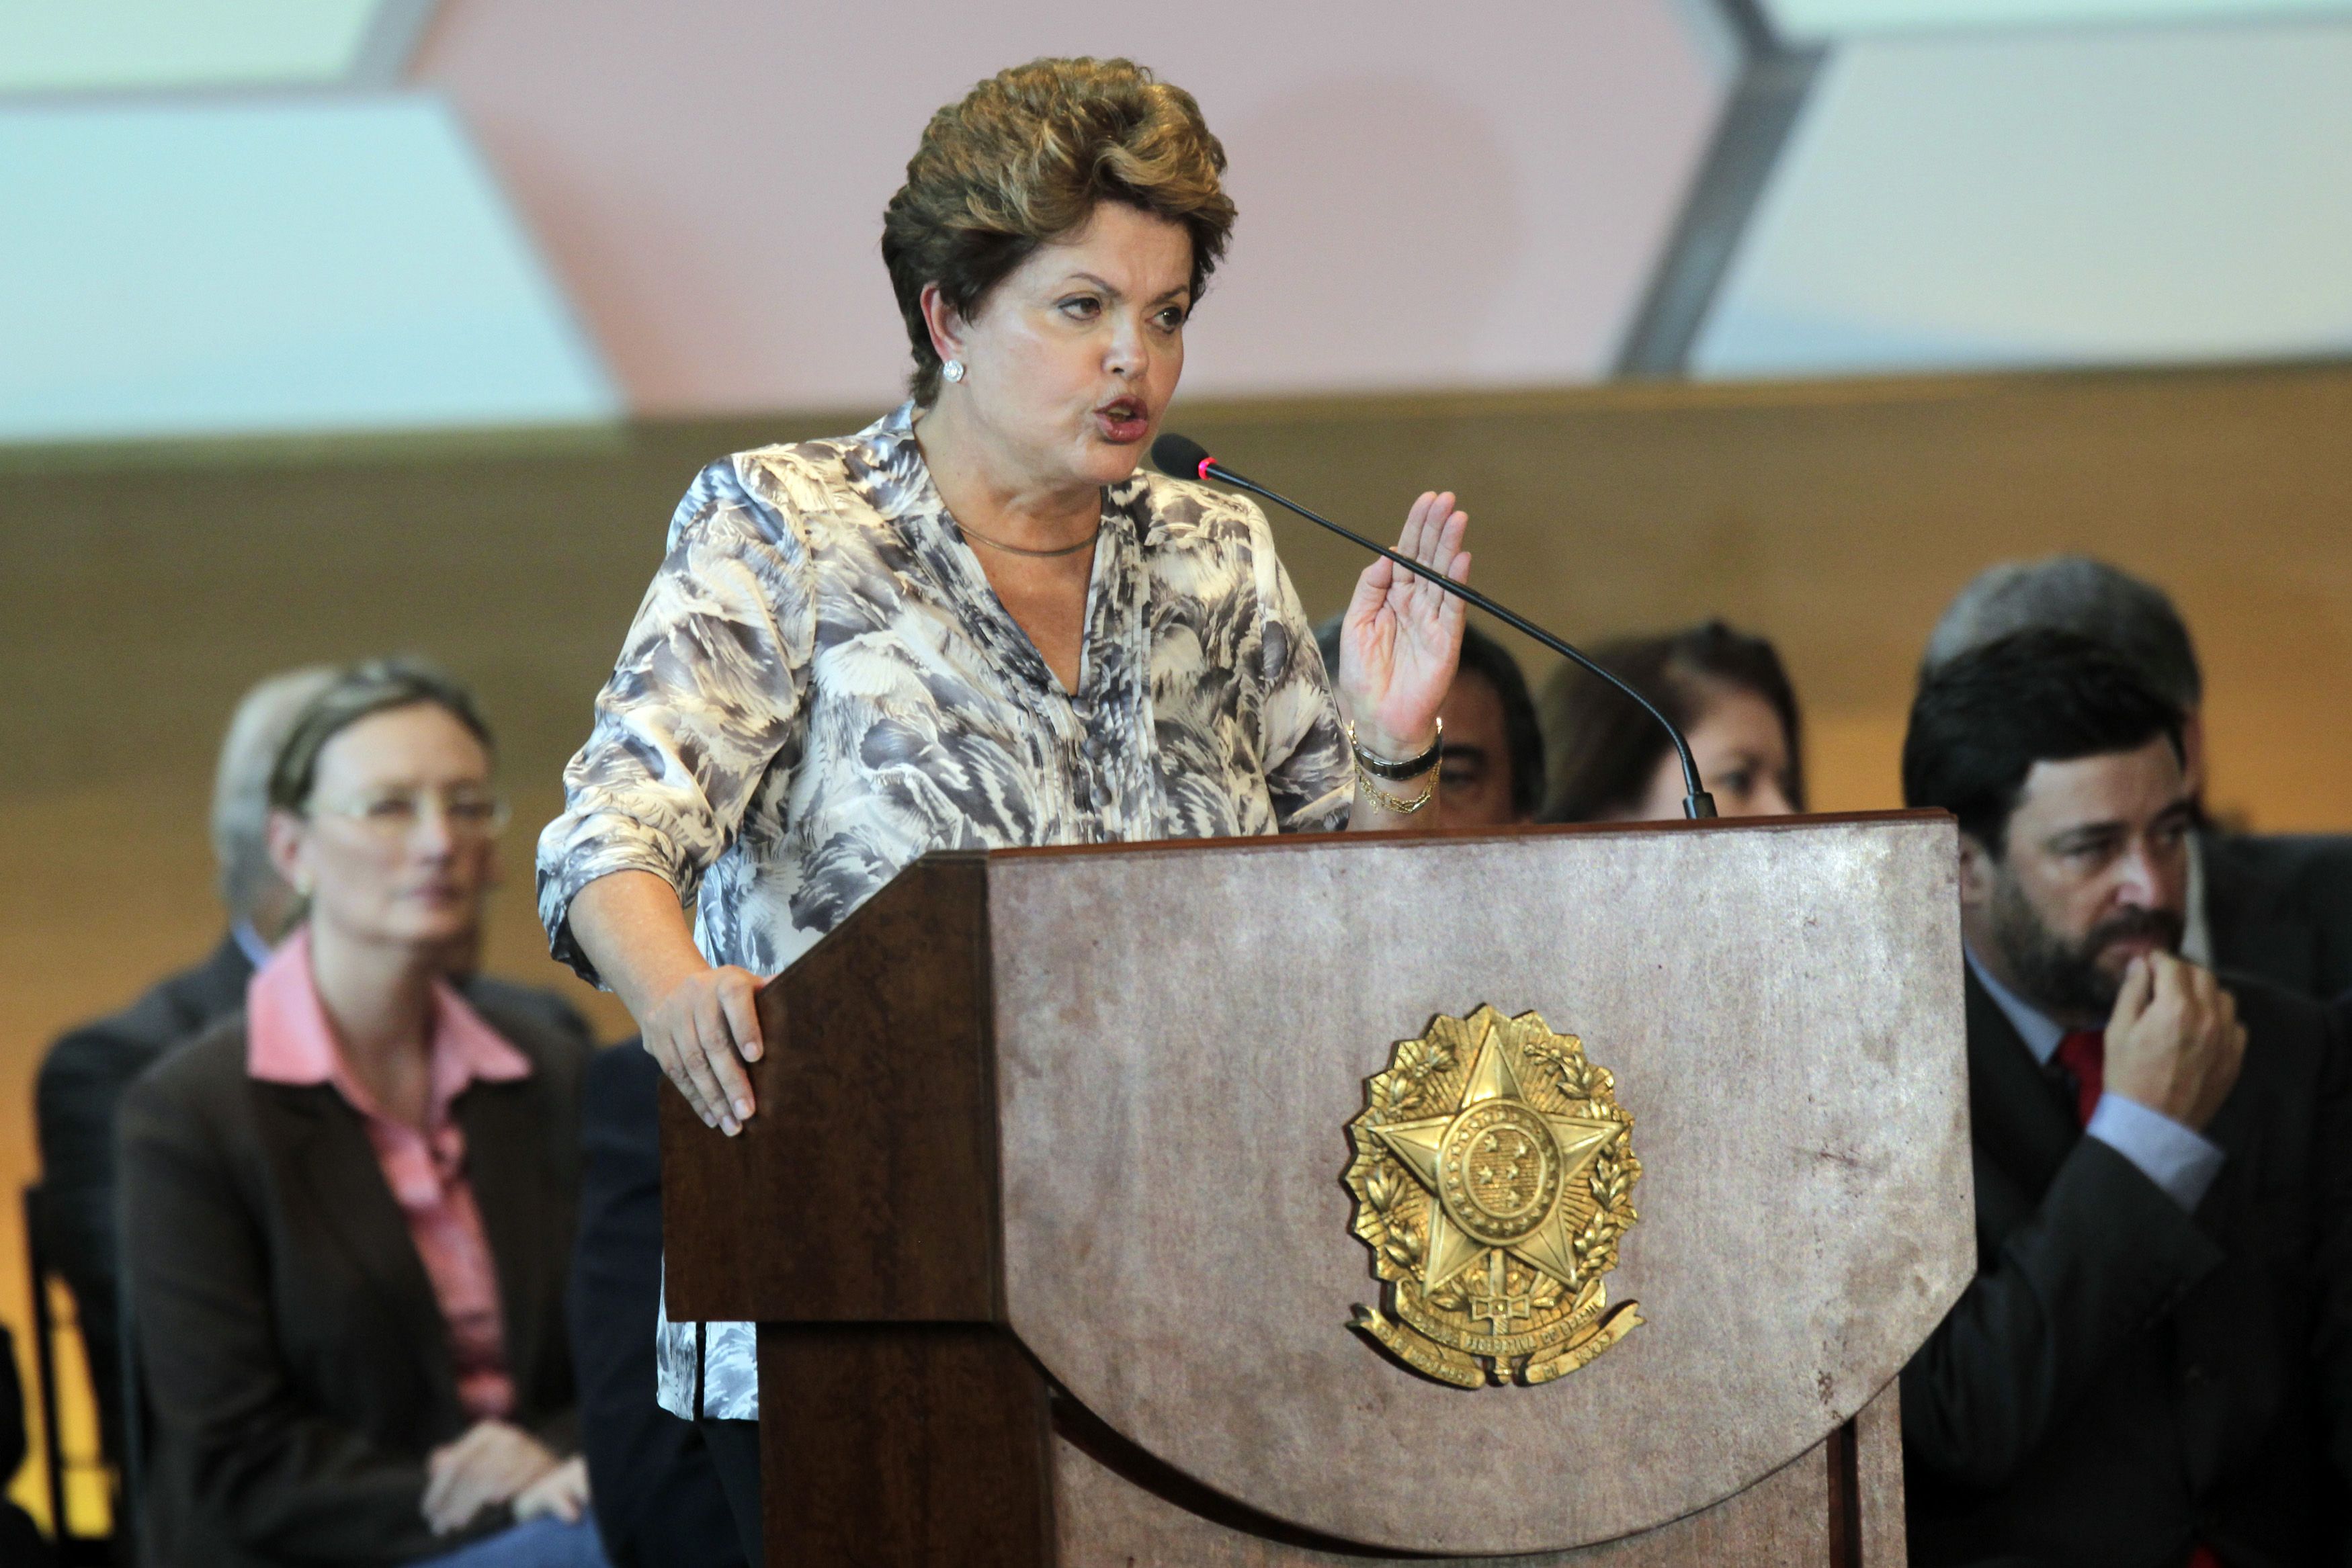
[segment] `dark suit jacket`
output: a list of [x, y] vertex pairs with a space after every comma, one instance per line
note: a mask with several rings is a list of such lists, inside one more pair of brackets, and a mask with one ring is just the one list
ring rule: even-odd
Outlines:
[[[162, 980], [122, 1011], [79, 1027], [60, 1037], [44, 1059], [36, 1085], [36, 1121], [42, 1164], [42, 1245], [74, 1296], [78, 1322], [99, 1406], [103, 1452], [117, 1463], [122, 1458], [116, 1206], [116, 1124], [121, 1100], [133, 1080], [169, 1051], [243, 1008], [253, 967], [233, 937], [226, 936], [203, 963]], [[477, 977], [463, 986], [468, 998], [530, 1015], [551, 1030], [588, 1040], [587, 1028], [568, 1006], [551, 994]]]
[[[147, 1562], [191, 1564], [398, 1563], [449, 1549], [456, 1541], [431, 1536], [420, 1512], [427, 1452], [466, 1429], [436, 1299], [358, 1116], [331, 1087], [271, 1084], [249, 1079], [241, 1012], [166, 1057], [134, 1083], [121, 1104], [121, 1174], [127, 1280], [150, 1421], [142, 1532]], [[565, 1452], [573, 1448], [573, 1387], [562, 1304], [577, 1198], [579, 1089], [588, 1049], [525, 1011], [475, 994], [482, 1017], [534, 1061], [532, 1076], [509, 1083], [476, 1082], [457, 1098], [454, 1113], [466, 1134], [469, 1176], [496, 1264], [519, 1421]], [[501, 1509], [457, 1541], [509, 1523]]]
[[734, 1521], [698, 1427], [662, 1410], [656, 1399], [655, 1324], [659, 1304], [662, 1230], [656, 1102], [663, 1075], [634, 1039], [598, 1054], [586, 1071], [583, 1110], [583, 1166], [580, 1228], [572, 1262], [570, 1316], [583, 1440], [599, 1531], [615, 1568], [740, 1568], [745, 1562]]
[[2229, 978], [2250, 1037], [2240, 1081], [2206, 1134], [2225, 1150], [2225, 1165], [2193, 1217], [2112, 1148], [2079, 1134], [2065, 1096], [1971, 977], [1966, 997], [1979, 1273], [1901, 1378], [1911, 1551], [1919, 1568], [1996, 1559], [2083, 1568], [2169, 1568], [2203, 1539], [2233, 1568], [2345, 1562], [2344, 1478], [2352, 1472], [2352, 1297], [2347, 1290], [2352, 1185], [2347, 1181], [2346, 1063], [2336, 1025], [2321, 1008], [2254, 981]]
[[2259, 835], [2207, 831], [2199, 838], [2216, 968], [2258, 977], [2284, 988], [2328, 1001], [2352, 991], [2352, 837]]
[[58, 1040], [42, 1062], [36, 1085], [36, 1123], [42, 1164], [41, 1243], [71, 1291], [100, 1414], [102, 1448], [118, 1462], [122, 1455], [115, 1191], [116, 1113], [124, 1089], [163, 1053], [242, 1007], [253, 967], [234, 939], [226, 936], [203, 963], [162, 980], [122, 1011], [77, 1028]]

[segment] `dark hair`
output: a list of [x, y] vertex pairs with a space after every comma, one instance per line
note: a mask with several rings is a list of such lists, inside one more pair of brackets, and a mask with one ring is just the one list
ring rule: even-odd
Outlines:
[[910, 386], [917, 402], [928, 406], [937, 395], [941, 367], [920, 307], [923, 287], [937, 283], [949, 308], [970, 320], [990, 290], [1041, 246], [1083, 228], [1099, 204], [1112, 200], [1184, 226], [1192, 243], [1191, 288], [1195, 304], [1222, 254], [1236, 214], [1220, 182], [1227, 161], [1192, 95], [1127, 59], [1043, 58], [1000, 72], [933, 116], [885, 214], [882, 252], [909, 338], [915, 366]]
[[[1515, 817], [1532, 817], [1542, 801], [1545, 761], [1543, 741], [1533, 701], [1519, 663], [1506, 646], [1474, 625], [1465, 622], [1457, 676], [1465, 672], [1484, 678], [1498, 697], [1502, 710], [1511, 785], [1510, 804]], [[1336, 678], [1345, 614], [1334, 614], [1316, 626], [1316, 638], [1327, 670]]]
[[[1614, 686], [1571, 664], [1562, 665], [1547, 684], [1540, 702], [1550, 784], [1540, 820], [1552, 822], [1595, 821], [1631, 811], [1642, 801], [1672, 744], [1653, 718]], [[1685, 732], [1700, 719], [1715, 687], [1728, 685], [1760, 697], [1775, 711], [1787, 738], [1790, 757], [1789, 802], [1796, 811], [1804, 810], [1801, 716], [1793, 687], [1770, 642], [1712, 620], [1677, 632], [1612, 641], [1592, 651], [1596, 661], [1638, 690]]]
[[1960, 829], [1998, 857], [2005, 852], [2006, 830], [2032, 766], [2137, 749], [2161, 734], [2180, 750], [2181, 708], [2155, 687], [2134, 664], [2104, 643], [2074, 632], [2043, 629], [2017, 632], [1958, 654], [1924, 676], [1911, 708], [1901, 763], [1906, 805], [1944, 808], [1957, 816]]
[[316, 784], [320, 753], [341, 731], [375, 714], [422, 704], [441, 707], [473, 735], [488, 751], [495, 751], [494, 739], [469, 691], [452, 677], [423, 662], [401, 657], [370, 660], [346, 667], [304, 706], [280, 748], [269, 776], [268, 796], [271, 808], [299, 813], [306, 810]]

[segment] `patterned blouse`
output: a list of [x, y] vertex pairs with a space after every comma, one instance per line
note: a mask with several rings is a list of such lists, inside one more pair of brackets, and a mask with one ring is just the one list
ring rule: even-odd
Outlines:
[[[908, 403], [856, 435], [740, 453], [703, 470], [673, 517], [667, 552], [596, 705], [593, 735], [565, 770], [566, 809], [539, 841], [539, 904], [556, 956], [595, 979], [567, 924], [570, 901], [591, 880], [630, 869], [661, 875], [695, 904], [695, 942], [713, 965], [780, 971], [925, 852], [1332, 830], [1346, 825], [1353, 787], [1350, 758], [1313, 633], [1255, 506], [1202, 485], [1142, 474], [1107, 490], [1088, 594], [1078, 690], [1067, 694], [1000, 601], [942, 505], [917, 444]], [[698, 1362], [704, 1415], [757, 1418], [756, 1364], [751, 1325], [669, 1323], [660, 1326], [660, 1402], [692, 1416]]]

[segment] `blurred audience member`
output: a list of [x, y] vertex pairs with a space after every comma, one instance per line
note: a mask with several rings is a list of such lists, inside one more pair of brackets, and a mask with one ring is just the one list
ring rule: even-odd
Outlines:
[[[1444, 828], [1496, 826], [1532, 821], [1542, 799], [1544, 758], [1541, 736], [1525, 677], [1515, 657], [1504, 645], [1475, 626], [1466, 624], [1455, 678], [1439, 712], [1444, 742], [1434, 826]], [[1342, 616], [1332, 616], [1316, 627], [1318, 642], [1328, 669], [1338, 669]]]
[[603, 1563], [591, 1523], [562, 1308], [577, 1196], [579, 1083], [590, 1048], [583, 1035], [479, 991], [469, 1001], [444, 980], [449, 953], [475, 928], [504, 812], [492, 792], [490, 737], [466, 691], [423, 666], [386, 661], [345, 671], [302, 710], [269, 774], [271, 862], [304, 901], [304, 916], [247, 986], [247, 1008], [168, 1055], [132, 1085], [121, 1112], [125, 1281], [148, 1419], [142, 1544], [147, 1562], [219, 1564], [447, 1562], [507, 1565]]
[[[100, 1415], [101, 1450], [112, 1463], [122, 1459], [115, 1167], [117, 1108], [129, 1083], [166, 1051], [245, 1006], [247, 985], [295, 916], [300, 901], [271, 863], [267, 837], [268, 774], [298, 715], [337, 677], [332, 666], [300, 668], [268, 677], [246, 693], [232, 715], [216, 767], [209, 831], [229, 931], [203, 963], [162, 980], [125, 1010], [72, 1030], [53, 1044], [38, 1072], [35, 1117], [42, 1165], [44, 1244], [71, 1293]], [[530, 1011], [556, 1031], [586, 1034], [578, 1015], [553, 994], [471, 976], [480, 940], [478, 916], [449, 946], [446, 958], [469, 995]]]
[[2177, 706], [2104, 644], [2069, 632], [2036, 630], [1982, 645], [1935, 666], [1916, 693], [1902, 761], [1906, 803], [1949, 810], [1958, 819], [1966, 1019], [1979, 1265], [1974, 1281], [1903, 1374], [1901, 1391], [1912, 1561], [1922, 1567], [1982, 1562], [2247, 1568], [2341, 1561], [2345, 1471], [2352, 1460], [2352, 1328], [2344, 1273], [2352, 1230], [2341, 1041], [2319, 1004], [2250, 977], [2215, 975], [2176, 956], [2184, 925], [2192, 800]]
[[646, 1331], [658, 1313], [662, 1256], [657, 1104], [663, 1076], [659, 1065], [634, 1041], [598, 1053], [585, 1073], [582, 1112], [583, 1164], [578, 1239], [573, 1251], [569, 1314], [579, 1396], [581, 1431], [601, 1536], [616, 1568], [742, 1568], [745, 1561], [736, 1526], [698, 1426], [662, 1409], [656, 1401], [656, 1337]]
[[[1672, 634], [1614, 640], [1593, 650], [1594, 659], [1649, 698], [1685, 732], [1704, 782], [1723, 817], [1787, 814], [1804, 810], [1800, 713], [1792, 685], [1770, 643], [1712, 621]], [[1610, 684], [1573, 664], [1563, 664], [1546, 685], [1540, 706], [1549, 786], [1540, 819], [1549, 823], [1681, 818], [1685, 783], [1671, 742], [1654, 718]]]
[[2206, 735], [2201, 720], [2202, 678], [2190, 634], [2165, 592], [2102, 561], [2077, 556], [1995, 565], [1972, 580], [1950, 603], [1928, 639], [1922, 671], [1929, 674], [1962, 653], [2018, 631], [2042, 628], [2072, 632], [2108, 644], [2182, 711], [2187, 778], [2198, 808], [2198, 826], [2190, 840], [2184, 956], [2201, 965], [2246, 973], [2326, 1000], [2352, 989], [2352, 838], [2263, 835], [2221, 831], [2204, 817], [2202, 797], [2207, 781]]
[[293, 916], [298, 899], [270, 864], [267, 843], [267, 784], [269, 769], [298, 713], [334, 678], [332, 669], [317, 665], [272, 676], [249, 690], [234, 711], [218, 760], [210, 811], [210, 833], [229, 930], [204, 962], [162, 980], [121, 1012], [73, 1030], [53, 1044], [37, 1073], [36, 1120], [42, 1166], [44, 1246], [70, 1291], [100, 1418], [100, 1441], [107, 1458], [119, 1461], [122, 1452], [115, 1211], [116, 1112], [127, 1085], [161, 1055], [243, 1006], [247, 984]]

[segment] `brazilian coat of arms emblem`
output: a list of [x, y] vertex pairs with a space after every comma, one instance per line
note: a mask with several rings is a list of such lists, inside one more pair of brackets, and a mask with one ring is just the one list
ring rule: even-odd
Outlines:
[[1343, 1180], [1356, 1200], [1353, 1233], [1370, 1247], [1383, 1307], [1358, 1306], [1349, 1325], [1412, 1371], [1463, 1388], [1547, 1383], [1588, 1364], [1643, 1321], [1632, 1300], [1610, 1307], [1602, 1277], [1616, 1266], [1619, 1239], [1638, 1219], [1630, 1194], [1642, 1171], [1630, 1142], [1634, 1118], [1616, 1102], [1614, 1075], [1589, 1060], [1578, 1037], [1553, 1033], [1536, 1011], [1508, 1018], [1484, 1005], [1466, 1019], [1437, 1017], [1421, 1038], [1397, 1043], [1389, 1068], [1367, 1080], [1368, 1105], [1348, 1126], [1355, 1153]]

